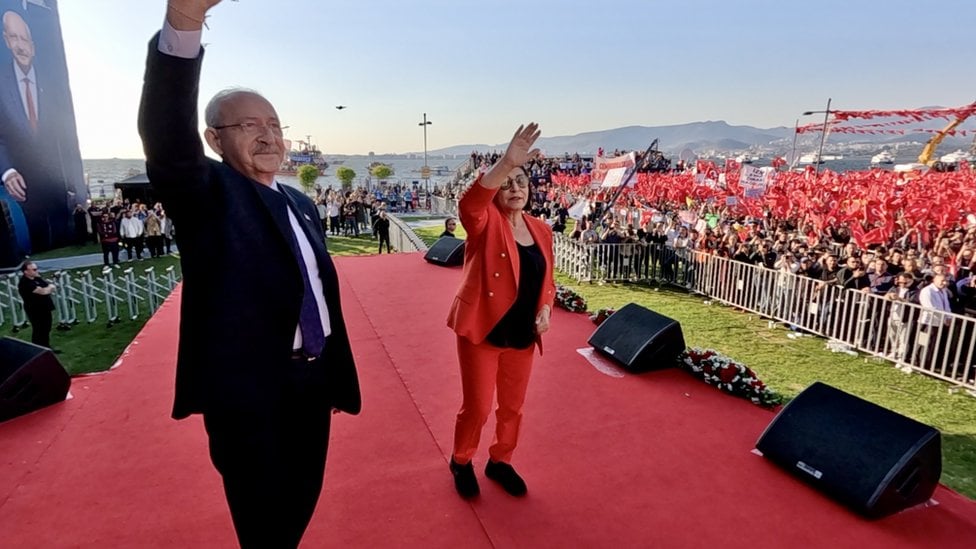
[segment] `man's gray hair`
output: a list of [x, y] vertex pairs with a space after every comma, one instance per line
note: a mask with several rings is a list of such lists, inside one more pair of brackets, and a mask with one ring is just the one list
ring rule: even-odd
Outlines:
[[222, 103], [226, 100], [238, 94], [251, 94], [264, 98], [261, 94], [253, 89], [242, 87], [234, 87], [224, 89], [218, 92], [211, 98], [206, 107], [204, 115], [207, 127], [214, 127], [221, 124], [219, 119]]

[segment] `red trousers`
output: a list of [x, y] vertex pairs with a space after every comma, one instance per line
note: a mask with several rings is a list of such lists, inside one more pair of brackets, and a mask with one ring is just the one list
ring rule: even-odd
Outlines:
[[534, 346], [521, 350], [496, 347], [486, 342], [475, 345], [464, 337], [457, 336], [457, 348], [462, 384], [463, 401], [456, 420], [453, 455], [455, 463], [464, 464], [470, 462], [478, 447], [482, 430], [490, 413], [494, 395], [497, 389], [496, 431], [494, 442], [489, 449], [489, 456], [492, 461], [510, 463], [512, 454], [517, 444], [522, 417], [522, 410], [533, 361]]

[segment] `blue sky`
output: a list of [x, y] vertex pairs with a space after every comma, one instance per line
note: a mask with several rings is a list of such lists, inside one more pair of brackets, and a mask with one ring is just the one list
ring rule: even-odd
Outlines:
[[[530, 0], [517, 1], [384, 0], [226, 0], [211, 11], [201, 92], [203, 102], [219, 89], [237, 84], [259, 90], [274, 103], [291, 139], [310, 139], [329, 154], [399, 153], [423, 151], [422, 113], [428, 113], [428, 150], [463, 144], [507, 142], [518, 123], [535, 120], [548, 137], [634, 125], [652, 126], [711, 120], [762, 127], [791, 126], [803, 111], [823, 109], [829, 96], [837, 109], [889, 109], [965, 105], [976, 99], [972, 21], [976, 20], [976, 3], [971, 0], [890, 1], [778, 1]], [[142, 158], [135, 122], [148, 39], [162, 25], [164, 0], [60, 0], [60, 13], [83, 158]]]

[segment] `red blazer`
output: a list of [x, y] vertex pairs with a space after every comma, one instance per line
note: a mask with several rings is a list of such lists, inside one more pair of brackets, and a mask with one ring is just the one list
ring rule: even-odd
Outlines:
[[[517, 245], [509, 222], [493, 200], [497, 191], [483, 187], [479, 177], [465, 193], [459, 202], [459, 218], [467, 234], [464, 259], [463, 278], [446, 322], [459, 336], [464, 336], [473, 343], [480, 344], [511, 307], [516, 299], [520, 265]], [[522, 214], [531, 235], [545, 257], [546, 265], [542, 289], [536, 308], [537, 315], [545, 304], [552, 309], [555, 296], [555, 285], [553, 277], [553, 239], [551, 229], [544, 221]], [[537, 344], [542, 351], [541, 338], [537, 338]]]

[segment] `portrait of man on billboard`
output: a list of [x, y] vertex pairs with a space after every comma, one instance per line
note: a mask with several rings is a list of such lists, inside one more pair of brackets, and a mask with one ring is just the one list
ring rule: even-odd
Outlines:
[[4, 48], [0, 48], [0, 188], [0, 268], [17, 264], [27, 255], [66, 245], [72, 241], [73, 230], [71, 214], [77, 203], [84, 205], [88, 197], [81, 161], [56, 2], [52, 0], [2, 0], [0, 4]]

